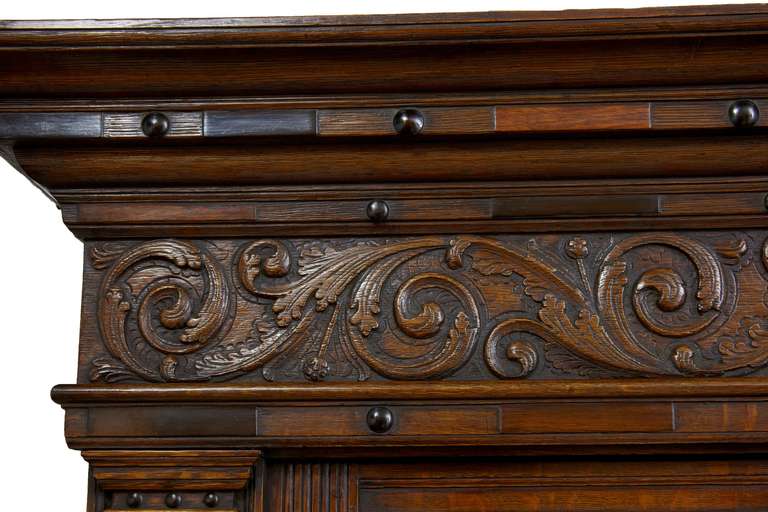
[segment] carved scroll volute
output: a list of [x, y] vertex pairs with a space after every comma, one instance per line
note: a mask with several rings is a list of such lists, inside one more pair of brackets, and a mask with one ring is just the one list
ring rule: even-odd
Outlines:
[[[644, 246], [659, 245], [683, 253], [693, 265], [698, 284], [696, 293], [698, 317], [692, 317], [684, 324], [669, 322], [664, 315], [681, 309], [686, 299], [684, 280], [676, 270], [669, 268], [654, 268], [647, 271], [640, 277], [632, 291], [632, 304], [639, 320], [652, 333], [669, 338], [686, 338], [702, 332], [716, 319], [724, 300], [724, 288], [722, 268], [715, 254], [701, 243], [686, 237], [664, 233], [639, 235], [628, 238], [615, 245], [606, 257], [599, 276], [598, 297], [599, 309], [605, 319], [609, 334], [617, 339], [628, 352], [639, 358], [653, 362], [658, 358], [638, 340], [624, 307], [624, 298], [627, 281], [626, 274], [627, 265], [623, 258], [629, 251]], [[693, 371], [693, 350], [688, 344], [676, 349], [672, 356], [675, 367], [684, 372]], [[647, 301], [650, 296], [643, 293], [647, 290], [655, 291], [657, 312], [652, 311]]]
[[[246, 292], [273, 300], [271, 307], [275, 326], [253, 344], [227, 345], [208, 352], [196, 364], [197, 371], [209, 377], [261, 367], [266, 378], [274, 378], [274, 370], [289, 354], [301, 353], [303, 374], [310, 380], [322, 379], [334, 372], [328, 356], [335, 342], [361, 379], [368, 378], [368, 368], [390, 378], [428, 378], [446, 375], [462, 366], [471, 355], [479, 322], [476, 305], [469, 291], [455, 279], [440, 273], [425, 273], [413, 277], [400, 288], [393, 317], [400, 332], [380, 326], [381, 292], [394, 270], [408, 260], [446, 244], [442, 238], [421, 238], [386, 244], [362, 244], [339, 250], [332, 248], [307, 251], [299, 259], [297, 278], [271, 282], [271, 278], [289, 276], [290, 253], [283, 242], [268, 240], [253, 242], [240, 252], [236, 273]], [[429, 289], [439, 289], [454, 297], [461, 309], [447, 323], [441, 304], [429, 302], [414, 316], [405, 311], [413, 296]], [[372, 348], [375, 339], [395, 351], [391, 354]]]
[[[737, 331], [718, 338], [717, 351], [721, 359], [718, 363], [699, 366], [696, 362], [696, 354], [688, 345], [681, 345], [676, 348], [674, 355], [676, 364], [682, 369], [692, 374], [719, 374], [732, 371], [746, 372], [761, 368], [768, 364], [768, 318], [756, 316], [748, 316], [740, 319], [740, 327]], [[732, 244], [725, 253], [725, 257], [730, 258], [735, 262], [739, 256], [745, 252], [746, 247], [738, 244]], [[761, 256], [763, 267], [768, 271], [768, 239], [763, 244], [761, 250]]]
[[[230, 308], [231, 295], [224, 275], [218, 263], [191, 243], [172, 240], [161, 240], [141, 244], [122, 253], [105, 276], [100, 290], [99, 321], [104, 342], [110, 353], [135, 374], [151, 381], [184, 379], [177, 372], [179, 363], [178, 356], [194, 352], [209, 343], [225, 325]], [[109, 372], [115, 369], [113, 364], [104, 369], [96, 368], [97, 375], [109, 380]], [[126, 324], [128, 317], [133, 317], [137, 324], [135, 328]], [[155, 350], [141, 349], [144, 341]]]
[[[465, 286], [452, 277], [439, 273], [421, 273], [410, 278], [400, 286], [396, 293], [393, 307], [395, 323], [404, 336], [400, 335], [395, 329], [385, 328], [380, 336], [367, 336], [354, 329], [349, 329], [350, 339], [356, 353], [366, 364], [380, 374], [394, 379], [427, 379], [448, 375], [463, 366], [473, 351], [479, 322], [479, 315], [474, 298]], [[421, 294], [426, 295], [440, 290], [453, 297], [459, 304], [459, 309], [447, 322], [444, 309], [448, 303], [433, 301], [420, 303], [417, 297]], [[416, 309], [415, 314], [408, 313], [410, 309]], [[416, 308], [410, 308], [410, 304], [416, 304]]]
[[[258, 295], [271, 295], [270, 293], [259, 289], [254, 282], [261, 273], [271, 278], [287, 276], [290, 269], [290, 257], [286, 248], [281, 242], [274, 240], [261, 240], [250, 244], [243, 250], [237, 261], [237, 274], [242, 285], [251, 293]], [[259, 251], [270, 248], [274, 253], [264, 261]]]
[[[531, 373], [536, 367], [538, 363], [538, 353], [532, 344], [517, 337], [523, 333], [534, 334], [543, 339], [550, 339], [555, 338], [540, 323], [529, 319], [518, 318], [504, 321], [498, 324], [489, 335], [485, 345], [485, 352], [484, 356], [486, 363], [493, 373], [502, 378], [524, 377]], [[517, 370], [510, 370], [509, 365], [502, 363], [506, 360], [517, 363]], [[506, 341], [506, 348], [503, 355], [499, 353], [500, 349]]]

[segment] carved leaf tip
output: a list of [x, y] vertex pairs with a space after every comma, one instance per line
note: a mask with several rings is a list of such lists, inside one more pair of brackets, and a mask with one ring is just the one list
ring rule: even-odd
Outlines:
[[748, 244], [746, 240], [742, 238], [738, 238], [740, 239], [728, 240], [715, 244], [714, 248], [720, 257], [730, 264], [736, 264], [743, 255], [747, 252]]
[[371, 332], [379, 327], [379, 323], [374, 315], [380, 313], [380, 308], [378, 300], [373, 300], [368, 303], [368, 310], [362, 309], [360, 301], [355, 301], [350, 305], [350, 309], [354, 309], [355, 313], [349, 317], [349, 321], [350, 325], [357, 326], [358, 330], [364, 337], [368, 337], [371, 333]]
[[462, 258], [465, 251], [471, 244], [471, 241], [461, 238], [451, 239], [449, 243], [449, 248], [446, 254], [446, 262], [449, 268], [455, 270], [463, 267], [463, 263]]
[[137, 378], [135, 374], [119, 362], [104, 358], [97, 358], [92, 361], [92, 367], [89, 375], [91, 382], [96, 382], [115, 383], [133, 380]]
[[91, 261], [91, 265], [97, 270], [103, 270], [109, 267], [122, 254], [123, 250], [121, 247], [108, 244], [98, 244], [91, 248], [89, 254]]
[[538, 363], [538, 354], [532, 345], [522, 340], [518, 340], [510, 343], [506, 351], [507, 358], [518, 363], [521, 367], [521, 371], [518, 377], [522, 377], [531, 373], [536, 367]]

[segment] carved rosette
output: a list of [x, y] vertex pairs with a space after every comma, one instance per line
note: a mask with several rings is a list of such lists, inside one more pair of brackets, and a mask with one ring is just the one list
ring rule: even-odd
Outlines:
[[[225, 249], [192, 242], [169, 240], [148, 241], [128, 248], [97, 245], [91, 251], [94, 268], [104, 269], [98, 307], [99, 329], [109, 355], [93, 359], [93, 379], [167, 381], [223, 380], [259, 371], [265, 379], [394, 379], [555, 377], [559, 376], [740, 375], [768, 365], [768, 309], [762, 301], [768, 255], [766, 244], [756, 250], [749, 236], [704, 235], [700, 238], [671, 233], [646, 233], [614, 239], [606, 236], [519, 239], [462, 236], [453, 238], [431, 237], [372, 242], [259, 240], [242, 244], [222, 243]], [[738, 298], [739, 286], [748, 297], [760, 296], [760, 304]]]

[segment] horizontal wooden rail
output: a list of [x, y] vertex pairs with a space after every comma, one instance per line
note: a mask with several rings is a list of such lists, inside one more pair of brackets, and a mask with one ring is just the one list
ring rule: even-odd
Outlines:
[[173, 384], [59, 385], [53, 388], [51, 394], [54, 401], [63, 405], [111, 402], [237, 402], [304, 400], [446, 400], [465, 399], [588, 398], [652, 398], [674, 397], [678, 398], [725, 397], [768, 397], [768, 378], [719, 378], [681, 379], [639, 379], [567, 381], [476, 381], [413, 383], [405, 382], [367, 383], [270, 384], [262, 385], [214, 384]]
[[[753, 128], [765, 125], [758, 115], [761, 109], [768, 110], [768, 99], [731, 100], [600, 102], [473, 106], [461, 107], [404, 107], [349, 109], [272, 109], [146, 112], [0, 112], [0, 139], [58, 138], [146, 138], [315, 136], [324, 137], [395, 137], [405, 132], [394, 119], [406, 111], [420, 117], [420, 127], [410, 135], [430, 136], [498, 134], [577, 133], [627, 131], [652, 131]], [[743, 101], [752, 109], [753, 116], [745, 119], [734, 117], [732, 110]]]

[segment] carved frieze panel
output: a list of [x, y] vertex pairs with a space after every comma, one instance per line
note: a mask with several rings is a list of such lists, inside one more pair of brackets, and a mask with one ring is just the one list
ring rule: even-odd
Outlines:
[[659, 376], [737, 376], [760, 373], [768, 363], [768, 307], [765, 302], [768, 254], [765, 232], [657, 232], [568, 235], [445, 236], [356, 239], [163, 240], [89, 243], [85, 289], [94, 291], [85, 296], [80, 381], [296, 381], [393, 379], [533, 379]]

